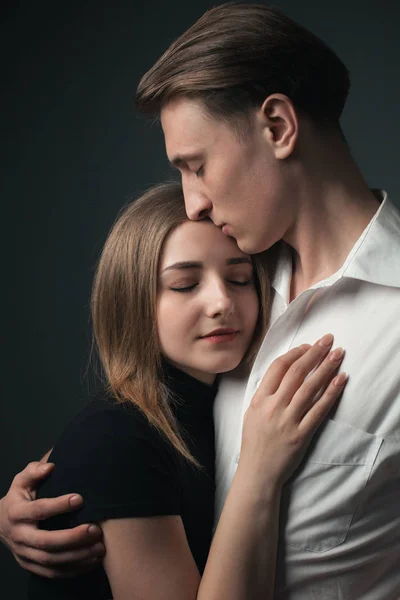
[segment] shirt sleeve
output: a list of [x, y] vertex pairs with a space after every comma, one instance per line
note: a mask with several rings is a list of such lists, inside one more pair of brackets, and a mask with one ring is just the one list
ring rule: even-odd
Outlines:
[[53, 497], [72, 492], [82, 494], [85, 506], [77, 511], [47, 520], [44, 525], [46, 529], [64, 528], [87, 522], [116, 518], [180, 514], [180, 499], [179, 470], [176, 452], [137, 410], [131, 410], [123, 405], [103, 405], [83, 418], [75, 419], [66, 430], [54, 448], [50, 460], [55, 463], [55, 469], [39, 491], [40, 497]]

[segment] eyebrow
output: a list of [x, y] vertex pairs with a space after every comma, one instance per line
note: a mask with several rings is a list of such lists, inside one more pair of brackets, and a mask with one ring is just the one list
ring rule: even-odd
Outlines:
[[[181, 261], [168, 266], [161, 272], [163, 273], [170, 270], [179, 270], [196, 269], [200, 269], [203, 267], [203, 263], [198, 261]], [[231, 258], [226, 260], [226, 265], [231, 266], [229, 265], [248, 264], [252, 265], [251, 259], [247, 257], [237, 257]]]
[[173, 157], [169, 161], [172, 166], [176, 168], [178, 168], [185, 164], [186, 164], [191, 161], [199, 160], [203, 158], [203, 154], [198, 152], [190, 154], [191, 153], [189, 153], [185, 155], [177, 155]]

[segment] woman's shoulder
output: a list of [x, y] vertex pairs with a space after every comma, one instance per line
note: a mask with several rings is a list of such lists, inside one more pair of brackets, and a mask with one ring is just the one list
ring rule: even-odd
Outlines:
[[148, 421], [144, 414], [137, 405], [129, 401], [122, 401], [116, 398], [113, 394], [106, 390], [101, 390], [91, 399], [86, 404], [81, 410], [72, 420], [70, 424], [78, 424], [97, 420], [101, 421], [102, 418], [112, 418], [116, 419], [124, 417], [129, 419], [129, 423], [135, 423], [137, 427], [145, 427]]
[[52, 461], [70, 452], [76, 453], [78, 448], [81, 453], [88, 452], [92, 453], [97, 452], [104, 453], [106, 446], [108, 452], [114, 454], [151, 447], [153, 451], [166, 452], [170, 453], [169, 443], [156, 427], [150, 423], [146, 416], [134, 403], [126, 401], [120, 401], [107, 391], [103, 390], [94, 397], [67, 425], [56, 444], [49, 458]]
[[74, 517], [68, 517], [67, 522], [61, 521], [46, 523], [48, 528], [60, 528], [94, 520], [161, 514], [178, 514], [179, 506], [180, 468], [175, 451], [135, 405], [118, 401], [104, 392], [97, 396], [70, 422], [57, 442], [49, 459], [56, 467], [40, 489], [40, 497], [51, 497], [73, 492], [81, 494], [84, 499], [84, 507]]

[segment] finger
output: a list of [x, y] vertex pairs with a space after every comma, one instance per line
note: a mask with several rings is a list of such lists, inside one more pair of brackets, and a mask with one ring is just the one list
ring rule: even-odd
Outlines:
[[318, 427], [327, 416], [335, 403], [341, 394], [348, 380], [348, 376], [346, 373], [342, 372], [332, 380], [322, 396], [321, 396], [304, 416], [299, 426], [299, 431], [306, 435], [312, 435]]
[[10, 507], [9, 516], [10, 520], [17, 521], [21, 521], [34, 522], [43, 520], [53, 516], [69, 512], [77, 509], [83, 502], [82, 496], [75, 494], [69, 494], [53, 498], [43, 498], [29, 502], [19, 502], [15, 505]]
[[322, 358], [327, 354], [331, 347], [333, 342], [333, 335], [327, 334], [315, 343], [307, 352], [291, 365], [283, 379], [278, 391], [280, 399], [289, 404], [297, 391], [303, 383], [305, 379], [316, 366], [320, 363]]
[[84, 524], [71, 529], [48, 531], [30, 527], [19, 528], [18, 536], [12, 541], [20, 547], [24, 546], [44, 551], [69, 551], [79, 547], [90, 546], [102, 540], [102, 530], [98, 525], [92, 524]]
[[24, 546], [20, 552], [18, 547], [14, 548], [14, 553], [17, 554], [20, 560], [25, 560], [43, 567], [58, 568], [65, 568], [69, 566], [73, 568], [78, 563], [99, 557], [103, 557], [105, 554], [105, 547], [103, 543], [98, 542], [93, 545], [69, 551], [52, 552], [48, 552], [34, 548], [31, 548]]
[[264, 375], [259, 387], [260, 393], [267, 395], [271, 395], [275, 393], [281, 384], [283, 378], [289, 369], [293, 364], [296, 361], [310, 349], [310, 345], [305, 344], [292, 349], [283, 355], [274, 360]]
[[311, 375], [307, 377], [294, 396], [287, 409], [289, 414], [298, 422], [302, 419], [304, 415], [310, 408], [318, 398], [322, 396], [326, 387], [330, 382], [334, 375], [337, 371], [343, 359], [344, 353], [343, 348], [338, 348], [330, 352], [327, 356]]
[[21, 567], [30, 572], [45, 578], [50, 579], [71, 578], [84, 573], [89, 572], [101, 564], [102, 558], [100, 557], [96, 557], [82, 561], [77, 564], [72, 564], [67, 567], [46, 567], [27, 560], [22, 560], [17, 557], [16, 558]]
[[12, 487], [14, 486], [21, 489], [29, 492], [34, 490], [39, 482], [50, 474], [50, 473], [54, 468], [54, 463], [42, 463], [37, 461], [29, 463], [26, 468], [14, 477]]

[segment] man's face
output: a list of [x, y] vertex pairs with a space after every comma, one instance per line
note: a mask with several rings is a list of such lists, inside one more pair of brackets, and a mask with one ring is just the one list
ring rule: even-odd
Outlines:
[[288, 225], [289, 214], [284, 202], [284, 180], [281, 170], [281, 161], [276, 158], [265, 128], [256, 114], [252, 115], [248, 130], [239, 138], [232, 126], [208, 113], [200, 101], [184, 98], [171, 101], [161, 111], [161, 121], [169, 160], [181, 172], [187, 215], [193, 221], [209, 216], [216, 225], [222, 228], [223, 233], [236, 239], [239, 248], [245, 253], [256, 253], [264, 250], [282, 238]]

